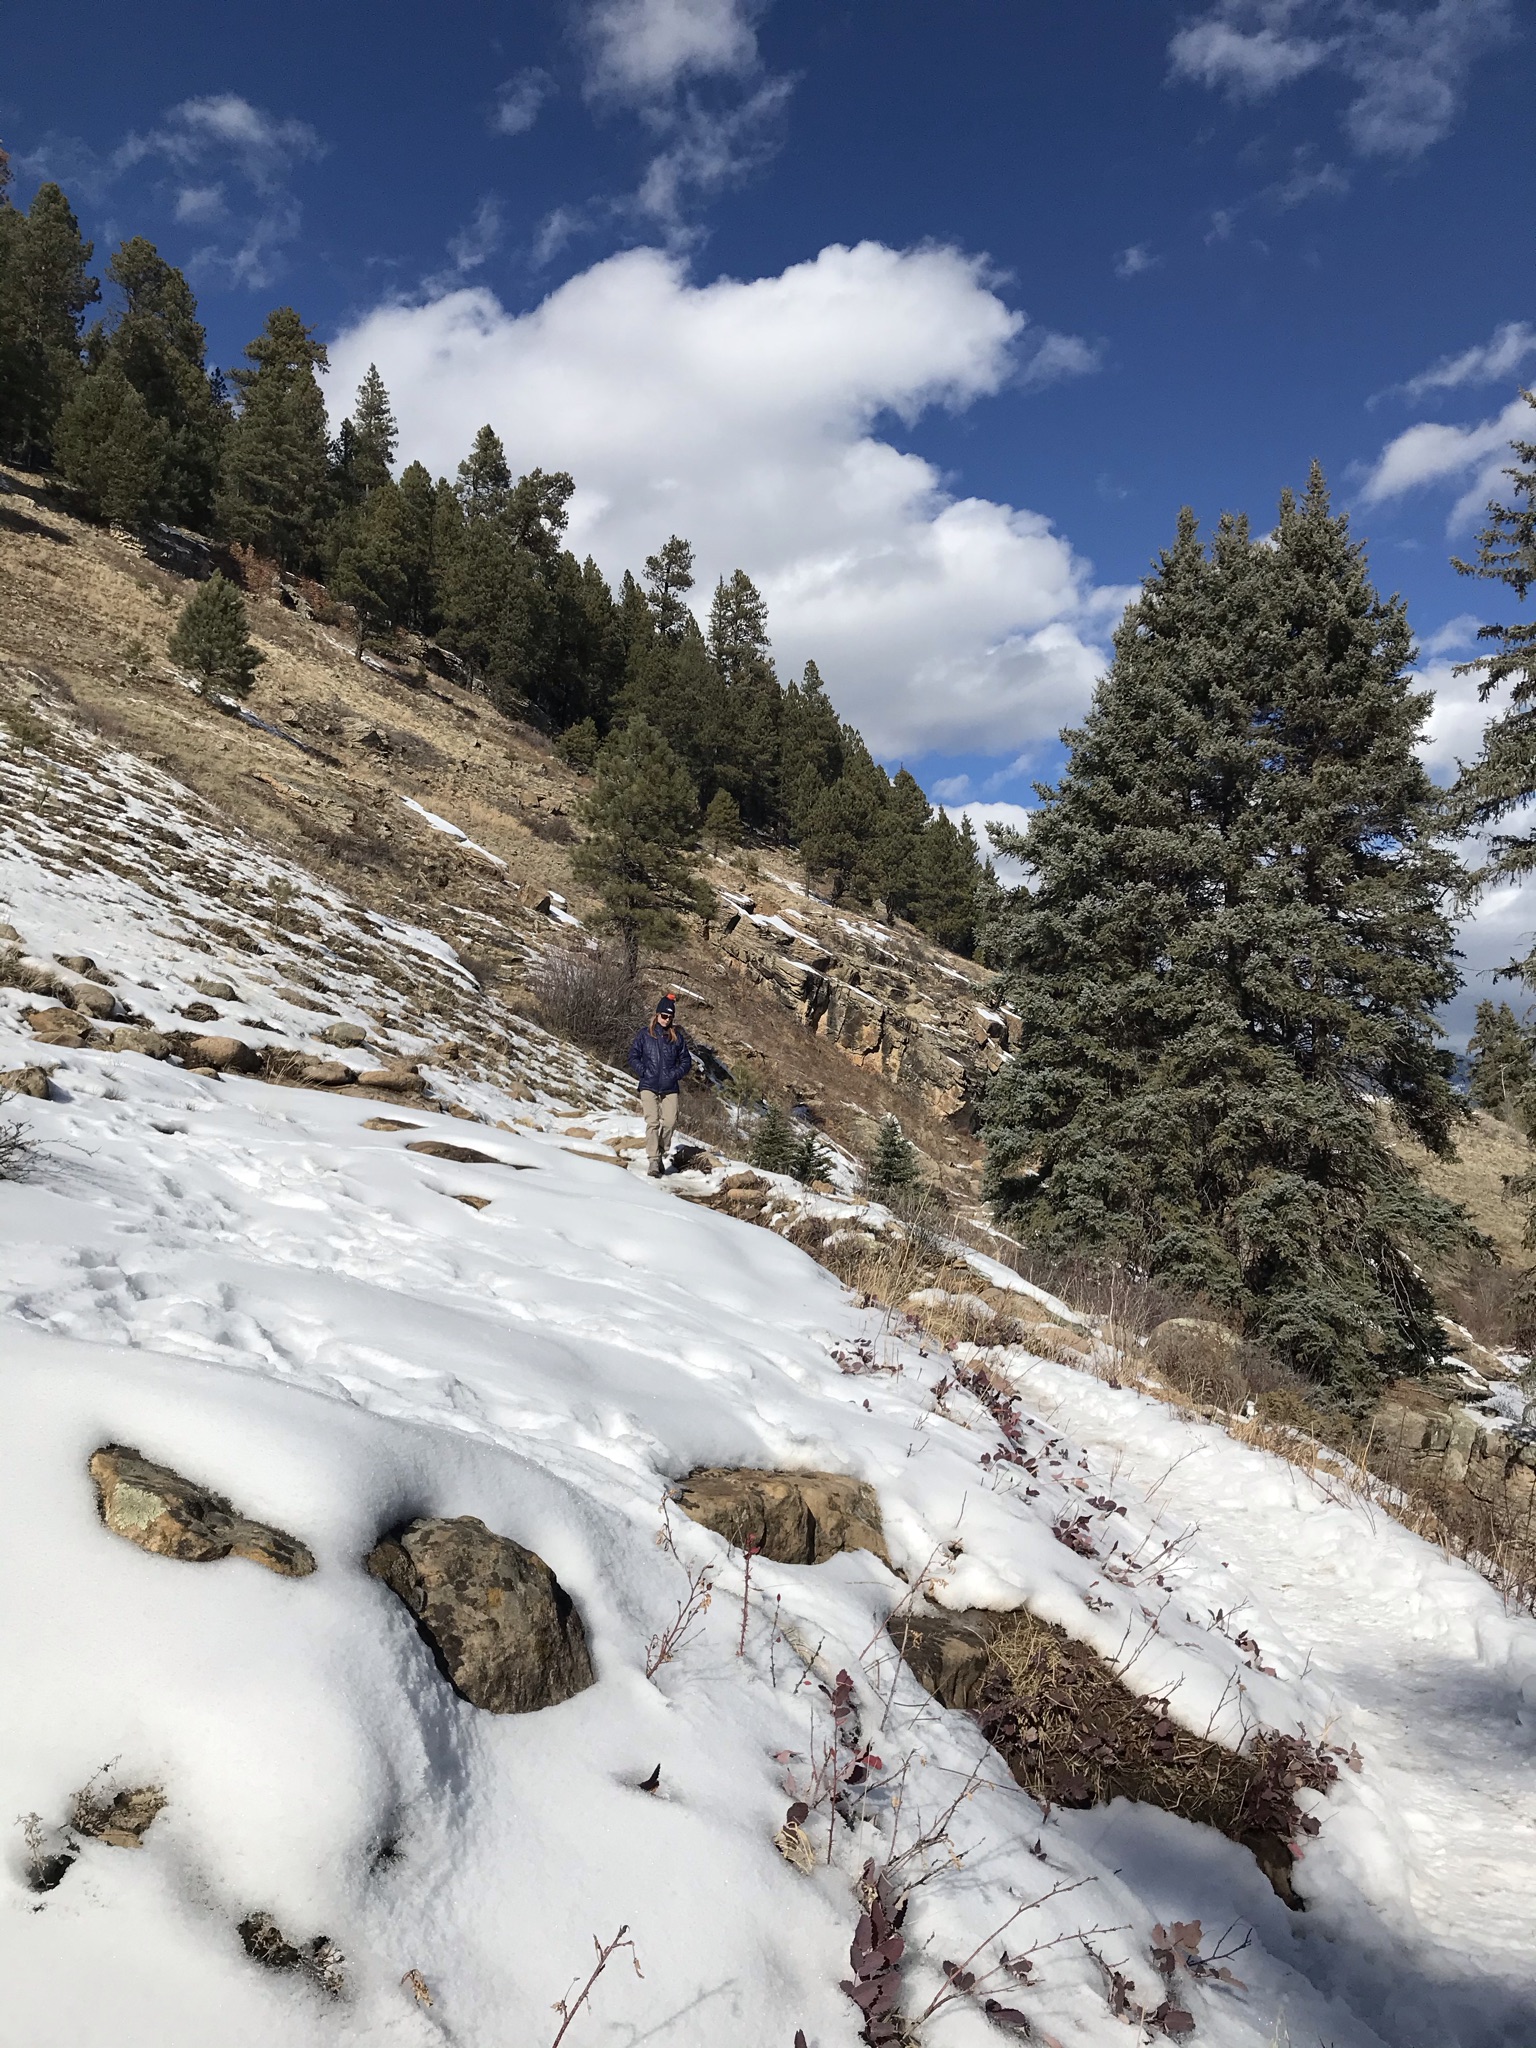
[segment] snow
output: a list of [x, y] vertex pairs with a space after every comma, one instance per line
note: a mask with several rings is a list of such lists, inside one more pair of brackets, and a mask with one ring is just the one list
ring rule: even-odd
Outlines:
[[507, 865], [506, 861], [474, 841], [460, 827], [428, 809], [415, 800], [403, 796], [400, 800], [403, 806], [420, 816], [434, 830], [448, 836], [503, 870]]
[[[1374, 1511], [1322, 1497], [1292, 1468], [1143, 1398], [1016, 1350], [963, 1355], [1015, 1376], [1037, 1479], [988, 1463], [999, 1433], [941, 1356], [857, 1301], [792, 1245], [573, 1148], [553, 1080], [514, 1097], [493, 1079], [433, 1074], [480, 1122], [402, 1108], [411, 1131], [364, 1130], [382, 1103], [196, 1075], [133, 1055], [49, 1050], [53, 1099], [9, 1104], [43, 1148], [32, 1180], [0, 1186], [0, 1430], [9, 1446], [1, 1573], [0, 1812], [64, 1821], [72, 1794], [110, 1758], [117, 1784], [160, 1783], [170, 1802], [136, 1853], [89, 1843], [56, 1892], [31, 1894], [15, 1829], [0, 1882], [0, 1959], [9, 2036], [29, 2048], [296, 2048], [356, 2042], [540, 2048], [599, 1937], [628, 1924], [645, 1977], [616, 1962], [571, 2030], [580, 2043], [759, 2048], [853, 2048], [858, 2016], [843, 1993], [858, 1871], [959, 1803], [908, 1920], [907, 2007], [919, 2012], [940, 1987], [939, 1959], [971, 1952], [1023, 1904], [1009, 1948], [1047, 1944], [1019, 2004], [1063, 2048], [1127, 2042], [1077, 1933], [1083, 1929], [1151, 1995], [1150, 1927], [1173, 1917], [1253, 1930], [1235, 1989], [1189, 1986], [1198, 2039], [1225, 2048], [1526, 2048], [1536, 2034], [1528, 1903], [1536, 1893], [1536, 1625], [1505, 1613], [1488, 1584]], [[1134, 1806], [1044, 1816], [961, 1717], [926, 1699], [881, 1634], [893, 1606], [926, 1593], [948, 1607], [1028, 1605], [1100, 1650], [1187, 1726], [1235, 1742], [1258, 1724], [1360, 1746], [1365, 1769], [1309, 1803], [1322, 1825], [1296, 1875], [1309, 1912], [1289, 1915], [1243, 1851], [1207, 1830]], [[364, 916], [293, 869], [261, 868], [298, 891], [320, 934], [255, 959], [218, 940], [194, 871], [234, 859], [206, 816], [162, 779], [108, 766], [115, 831], [175, 828], [192, 866], [160, 887], [77, 857], [110, 829], [64, 772], [67, 820], [13, 798], [0, 824], [0, 909], [32, 951], [90, 951], [139, 1011], [167, 1020], [196, 973], [226, 975], [293, 1036], [314, 1026], [270, 984], [369, 932], [391, 939], [414, 1004], [455, 1001], [463, 971], [441, 940]], [[512, 1718], [479, 1713], [447, 1689], [401, 1607], [360, 1563], [379, 1534], [418, 1514], [474, 1515], [545, 1557], [584, 1616], [599, 1682], [563, 1706]], [[667, 1485], [702, 1463], [852, 1471], [877, 1488], [896, 1574], [865, 1552], [809, 1569], [754, 1562], [672, 1511], [675, 1559], [660, 1542]], [[97, 1518], [85, 1460], [111, 1440], [173, 1465], [308, 1542], [320, 1568], [291, 1582], [239, 1560], [196, 1566], [143, 1555]], [[806, 1877], [772, 1847], [790, 1796], [830, 1725], [823, 1691], [840, 1668], [853, 1674], [862, 1730], [883, 1758], [861, 1820]], [[262, 1909], [296, 1940], [326, 1933], [347, 1957], [341, 1999], [252, 1963], [234, 1928]], [[715, 1601], [676, 1659], [645, 1677], [646, 1650], [703, 1564], [715, 1572]], [[372, 954], [347, 989], [407, 1049], [429, 1043]], [[927, 2048], [982, 2048], [1000, 2037], [972, 2002], [954, 2002], [923, 2028]], [[0, 1071], [37, 1060], [19, 996], [0, 994]], [[594, 1076], [594, 1143], [640, 1133], [622, 1095]], [[421, 1136], [472, 1144], [496, 1163], [464, 1166], [406, 1150]], [[1099, 1556], [1079, 1556], [1051, 1534], [1060, 1516], [1090, 1514]], [[977, 1272], [1070, 1313], [979, 1253]], [[862, 1341], [880, 1369], [844, 1370]], [[401, 1984], [419, 1970], [432, 2007]]]

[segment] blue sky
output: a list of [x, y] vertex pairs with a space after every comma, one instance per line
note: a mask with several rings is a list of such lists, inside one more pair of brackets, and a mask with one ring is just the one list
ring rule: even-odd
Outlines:
[[[404, 450], [450, 470], [482, 418], [499, 426], [515, 462], [574, 471], [574, 538], [615, 574], [675, 529], [694, 540], [705, 580], [740, 564], [768, 594], [783, 667], [817, 656], [839, 706], [954, 803], [1020, 803], [1059, 760], [1055, 730], [1081, 712], [1119, 606], [1187, 500], [1207, 522], [1229, 507], [1263, 520], [1316, 454], [1369, 544], [1378, 582], [1405, 592], [1440, 696], [1431, 758], [1440, 771], [1474, 747], [1482, 715], [1449, 667], [1495, 599], [1449, 570], [1495, 477], [1520, 384], [1536, 378], [1536, 20], [1513, 0], [1074, 0], [1051, 5], [770, 0], [557, 0], [523, 6], [270, 3], [255, 17], [206, 8], [28, 10], [11, 24], [0, 121], [24, 197], [42, 175], [59, 177], [100, 245], [144, 231], [194, 279], [217, 359], [231, 364], [272, 304], [294, 302], [332, 346], [341, 407], [369, 359], [379, 360], [404, 425]], [[1467, 939], [1474, 968], [1517, 939], [1528, 905], [1499, 898]]]

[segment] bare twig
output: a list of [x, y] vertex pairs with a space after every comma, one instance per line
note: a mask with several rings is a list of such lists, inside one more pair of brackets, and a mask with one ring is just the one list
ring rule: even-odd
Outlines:
[[569, 1994], [555, 2003], [554, 2010], [562, 2015], [561, 2022], [550, 2048], [558, 2048], [579, 2011], [588, 2001], [593, 1989], [612, 1958], [621, 1950], [629, 1950], [636, 1976], [644, 1977], [632, 1941], [627, 1939], [627, 1923], [622, 1925], [606, 1945], [593, 1936], [597, 1960], [588, 1978], [573, 2000]]

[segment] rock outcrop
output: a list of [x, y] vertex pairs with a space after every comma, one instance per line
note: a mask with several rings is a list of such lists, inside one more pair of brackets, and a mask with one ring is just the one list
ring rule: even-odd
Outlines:
[[548, 1565], [533, 1552], [468, 1516], [451, 1519], [421, 1518], [381, 1541], [367, 1557], [365, 1566], [403, 1601], [454, 1689], [471, 1704], [496, 1714], [530, 1712], [561, 1703], [596, 1683], [581, 1617]]
[[878, 1498], [871, 1486], [846, 1474], [710, 1468], [693, 1473], [673, 1490], [672, 1499], [693, 1520], [714, 1530], [735, 1546], [785, 1564], [818, 1564], [843, 1551], [867, 1550], [889, 1565]]
[[106, 1528], [153, 1554], [182, 1561], [205, 1562], [238, 1555], [286, 1577], [304, 1577], [316, 1570], [315, 1559], [304, 1543], [276, 1528], [242, 1515], [223, 1497], [126, 1446], [108, 1445], [96, 1451], [88, 1462]]

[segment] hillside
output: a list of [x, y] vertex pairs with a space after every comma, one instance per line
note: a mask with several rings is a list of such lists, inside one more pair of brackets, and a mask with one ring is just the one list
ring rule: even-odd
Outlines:
[[[639, 1129], [624, 1082], [520, 1013], [516, 968], [558, 936], [537, 896], [562, 879], [561, 847], [522, 821], [575, 787], [539, 747], [436, 679], [415, 689], [360, 667], [318, 627], [272, 607], [271, 665], [252, 710], [293, 731], [322, 683], [339, 705], [315, 755], [211, 713], [111, 636], [148, 635], [165, 570], [13, 496], [0, 792], [0, 1066], [29, 1155], [0, 1187], [0, 1395], [13, 1456], [0, 1594], [13, 1675], [0, 1704], [0, 1777], [14, 1828], [0, 1922], [9, 2021], [28, 2048], [530, 2042], [578, 2041], [965, 2047], [1028, 2035], [1067, 2048], [1188, 2035], [1228, 2048], [1515, 2048], [1536, 2030], [1526, 1951], [1536, 1852], [1528, 1795], [1536, 1624], [1359, 1495], [1111, 1378], [1108, 1347], [1079, 1314], [962, 1246], [898, 1315], [827, 1269], [903, 1241], [882, 1210], [749, 1175], [713, 1150], [661, 1187], [634, 1171]], [[786, 1006], [786, 978], [909, 970], [873, 1000], [914, 1008], [916, 939], [836, 917], [761, 874], [735, 924], [683, 955], [732, 1026], [802, 1054], [828, 1109], [912, 1098]], [[400, 1545], [467, 1517], [558, 1582], [563, 1651], [532, 1658], [553, 1697], [477, 1705], [488, 1628], [407, 1606]], [[799, 1537], [768, 1511], [744, 1538], [766, 1472], [812, 1490]], [[366, 731], [413, 737], [442, 756], [428, 767], [376, 766]], [[409, 793], [508, 862], [506, 877], [404, 808]], [[475, 1577], [431, 1584], [461, 1619]], [[623, 1939], [583, 2004], [593, 1948]]]
[[[171, 773], [256, 842], [292, 853], [384, 915], [410, 915], [455, 948], [488, 992], [525, 1005], [528, 967], [591, 908], [569, 875], [574, 813], [584, 786], [542, 735], [418, 660], [357, 660], [346, 623], [304, 614], [325, 601], [314, 586], [251, 596], [252, 634], [265, 659], [242, 719], [221, 714], [178, 681], [164, 649], [178, 612], [209, 560], [201, 542], [162, 540], [153, 559], [139, 542], [69, 517], [40, 479], [0, 471], [0, 715], [53, 705]], [[646, 962], [648, 978], [679, 985], [688, 1031], [769, 1094], [806, 1104], [831, 1137], [857, 1153], [867, 1148], [870, 1119], [895, 1111], [959, 1197], [971, 1190], [978, 1154], [969, 1132], [971, 1104], [1006, 1043], [1005, 1021], [977, 1006], [981, 969], [933, 945], [912, 927], [836, 910], [807, 896], [790, 852], [765, 849], [736, 861], [704, 860], [705, 878], [722, 894], [720, 912], [665, 958]]]

